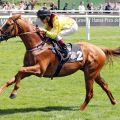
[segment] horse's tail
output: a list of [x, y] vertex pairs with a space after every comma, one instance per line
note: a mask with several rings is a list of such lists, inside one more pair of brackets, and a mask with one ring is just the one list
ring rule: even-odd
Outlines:
[[115, 49], [105, 48], [101, 48], [105, 54], [108, 59], [112, 57], [120, 57], [120, 47], [119, 47]]

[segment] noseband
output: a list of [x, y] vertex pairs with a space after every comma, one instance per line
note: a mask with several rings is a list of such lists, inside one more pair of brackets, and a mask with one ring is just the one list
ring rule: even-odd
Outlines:
[[[3, 41], [8, 39], [11, 38], [15, 37], [20, 35], [21, 34], [17, 34], [17, 32], [16, 28], [19, 27], [19, 29], [20, 27], [19, 32], [22, 33], [24, 32], [21, 27], [18, 23], [17, 21], [18, 19], [15, 20], [11, 18], [8, 19], [12, 19], [13, 23], [11, 24], [10, 25], [10, 26], [13, 25], [13, 28], [9, 31], [11, 32], [7, 32], [9, 33], [3, 31], [3, 30], [0, 29], [1, 34], [0, 37], [0, 41]], [[9, 34], [14, 30], [14, 35]], [[7, 27], [8, 26], [3, 26], [6, 27]], [[8, 29], [9, 29], [10, 28], [8, 28]], [[7, 28], [6, 28], [6, 29], [7, 29]]]

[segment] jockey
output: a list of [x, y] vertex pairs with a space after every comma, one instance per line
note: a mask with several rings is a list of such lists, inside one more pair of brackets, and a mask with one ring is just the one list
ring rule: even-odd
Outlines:
[[37, 13], [37, 17], [40, 18], [40, 19], [43, 23], [45, 25], [45, 29], [42, 29], [43, 32], [44, 30], [46, 37], [50, 37], [49, 38], [57, 40], [57, 41], [62, 48], [62, 49], [67, 56], [68, 51], [67, 53], [67, 48], [65, 44], [62, 36], [68, 35], [77, 31], [78, 30], [78, 26], [75, 20], [69, 17], [63, 15], [59, 15], [52, 13], [48, 10], [39, 10]]

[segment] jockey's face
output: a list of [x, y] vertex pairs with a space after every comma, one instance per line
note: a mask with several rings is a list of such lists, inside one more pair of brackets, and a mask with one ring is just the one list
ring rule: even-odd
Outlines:
[[50, 18], [51, 17], [47, 16], [42, 20], [43, 24], [45, 24], [49, 22]]

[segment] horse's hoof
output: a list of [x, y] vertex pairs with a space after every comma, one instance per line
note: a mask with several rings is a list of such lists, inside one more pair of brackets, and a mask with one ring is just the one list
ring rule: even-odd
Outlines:
[[80, 106], [80, 111], [84, 111], [85, 107], [86, 108], [85, 104], [84, 104]]
[[16, 98], [17, 95], [15, 94], [11, 94], [10, 97], [12, 99]]
[[117, 104], [117, 102], [118, 101], [114, 100], [112, 102], [113, 105]]

